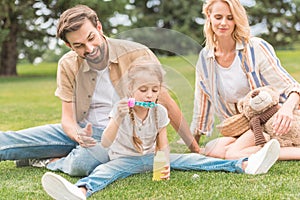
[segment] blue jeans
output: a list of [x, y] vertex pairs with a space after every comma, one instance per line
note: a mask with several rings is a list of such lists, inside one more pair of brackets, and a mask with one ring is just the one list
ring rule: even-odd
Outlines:
[[37, 159], [42, 158], [61, 157], [67, 155], [70, 151], [76, 147], [77, 143], [71, 140], [64, 132], [60, 124], [55, 124], [51, 125], [47, 125], [30, 128], [18, 131], [14, 131], [0, 132], [0, 161], [7, 160], [32, 159], [36, 158]]
[[[13, 132], [14, 131], [0, 132], [0, 161], [7, 160], [34, 159], [65, 157], [47, 165], [48, 169], [56, 171], [58, 170], [73, 176], [86, 176], [92, 172], [96, 166], [108, 161], [108, 155], [106, 150], [100, 146], [89, 148], [82, 148], [74, 141], [69, 138], [63, 131], [61, 124], [54, 124], [50, 125], [47, 125], [35, 127]], [[100, 142], [103, 130], [93, 127], [93, 138]]]
[[[80, 179], [75, 185], [79, 187], [83, 186], [87, 188], [87, 196], [90, 196], [94, 193], [104, 188], [111, 183], [118, 179], [125, 178], [131, 175], [148, 171], [152, 171], [153, 167], [153, 154], [146, 155], [137, 157], [124, 157], [116, 159], [100, 165], [96, 167], [92, 173], [87, 177]], [[226, 160], [208, 157], [199, 154], [193, 153], [187, 154], [170, 154], [170, 163], [171, 169], [184, 170], [209, 171], [224, 171], [242, 173], [244, 172], [241, 166], [245, 158], [237, 160]]]

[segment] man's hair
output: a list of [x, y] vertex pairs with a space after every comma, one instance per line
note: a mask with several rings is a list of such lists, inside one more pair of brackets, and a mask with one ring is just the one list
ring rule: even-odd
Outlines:
[[87, 6], [83, 5], [78, 5], [76, 6], [71, 8], [63, 12], [61, 16], [60, 17], [57, 28], [57, 37], [63, 40], [64, 42], [69, 43], [66, 37], [66, 33], [73, 32], [79, 30], [87, 18], [95, 27], [97, 27], [97, 23], [99, 20], [97, 16], [96, 12]]

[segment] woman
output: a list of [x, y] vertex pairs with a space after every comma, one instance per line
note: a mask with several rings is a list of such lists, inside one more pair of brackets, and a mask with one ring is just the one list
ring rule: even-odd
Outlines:
[[[254, 37], [250, 37], [250, 29], [246, 12], [239, 0], [208, 0], [203, 7], [203, 12], [206, 17], [206, 22], [204, 28], [206, 39], [206, 46], [200, 53], [196, 71], [196, 81], [193, 120], [191, 125], [191, 129], [196, 137], [202, 134], [211, 135], [213, 127], [215, 113], [221, 121], [228, 117], [238, 113], [236, 107], [238, 100], [244, 97], [249, 91], [261, 86], [267, 85], [271, 85], [279, 90], [281, 94], [281, 100], [282, 105], [276, 116], [273, 126], [277, 134], [284, 134], [288, 132], [290, 128], [294, 109], [298, 108], [299, 104], [300, 85], [292, 78], [280, 64], [272, 46], [262, 39]], [[204, 154], [215, 157], [229, 159], [234, 159], [248, 156], [262, 148], [254, 144], [254, 135], [250, 129], [239, 138], [229, 137], [224, 137], [213, 140], [206, 145]], [[300, 148], [294, 147], [281, 147], [279, 160], [300, 160]]]

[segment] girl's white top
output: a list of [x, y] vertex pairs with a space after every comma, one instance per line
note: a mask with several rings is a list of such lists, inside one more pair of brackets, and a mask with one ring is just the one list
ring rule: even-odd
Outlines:
[[[156, 139], [157, 134], [160, 129], [167, 126], [169, 122], [168, 114], [166, 108], [159, 104], [158, 103], [157, 107], [157, 121], [155, 115], [155, 108], [150, 108], [147, 116], [144, 121], [140, 120], [135, 114], [135, 121], [136, 135], [141, 139], [142, 143], [143, 150], [140, 154], [135, 148], [133, 142], [133, 123], [130, 118], [130, 114], [126, 115], [119, 127], [117, 135], [114, 142], [110, 147], [108, 152], [111, 160], [121, 157], [132, 156], [139, 156], [151, 153], [153, 153], [155, 149]], [[117, 111], [117, 104], [110, 113], [110, 117], [115, 116]], [[157, 131], [157, 124], [159, 129]]]

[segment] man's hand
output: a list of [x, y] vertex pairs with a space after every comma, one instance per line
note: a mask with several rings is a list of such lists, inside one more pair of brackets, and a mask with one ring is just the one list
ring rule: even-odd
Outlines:
[[96, 141], [93, 137], [92, 139], [92, 124], [88, 123], [85, 128], [80, 129], [77, 134], [77, 141], [81, 147], [86, 147], [84, 148], [91, 147], [95, 146], [97, 142]]

